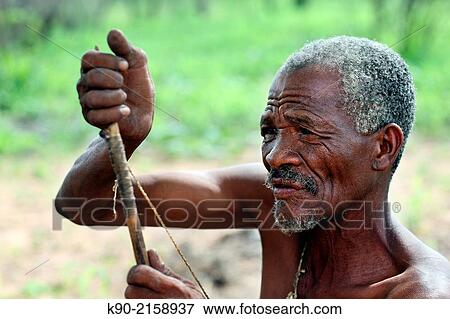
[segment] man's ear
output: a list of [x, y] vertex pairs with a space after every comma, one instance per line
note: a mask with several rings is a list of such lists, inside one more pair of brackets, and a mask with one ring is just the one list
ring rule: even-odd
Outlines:
[[375, 156], [372, 163], [372, 169], [379, 171], [384, 171], [391, 168], [397, 157], [401, 147], [403, 145], [404, 137], [402, 129], [395, 123], [391, 123], [378, 130], [375, 134], [376, 143]]

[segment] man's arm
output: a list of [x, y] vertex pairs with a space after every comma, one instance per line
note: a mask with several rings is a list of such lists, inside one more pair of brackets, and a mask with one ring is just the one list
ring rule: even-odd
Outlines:
[[[208, 229], [217, 228], [257, 228], [263, 224], [271, 208], [272, 202], [272, 193], [264, 185], [266, 173], [264, 165], [256, 163], [251, 163], [231, 167], [201, 171], [161, 173], [145, 175], [138, 178], [141, 184], [167, 226], [171, 227]], [[75, 223], [83, 225], [107, 225], [116, 226], [125, 224], [125, 217], [121, 204], [116, 204], [116, 216], [112, 208], [114, 176], [111, 170], [105, 143], [101, 140], [95, 140], [85, 153], [77, 161], [67, 176], [57, 196], [56, 207], [58, 212]], [[135, 193], [142, 224], [146, 226], [158, 226], [153, 212], [136, 186]], [[85, 199], [79, 201], [79, 207], [72, 203], [74, 198]]]
[[[272, 193], [263, 186], [266, 173], [264, 167], [258, 163], [201, 172], [184, 172], [156, 174], [139, 177], [141, 183], [168, 226], [188, 228], [206, 228], [257, 227], [269, 210], [272, 203]], [[108, 36], [108, 43], [111, 49], [116, 55], [90, 51], [83, 56], [81, 68], [82, 74], [77, 86], [83, 115], [88, 123], [100, 129], [107, 127], [111, 123], [118, 121], [128, 159], [146, 137], [152, 126], [154, 103], [154, 87], [147, 66], [147, 59], [145, 53], [129, 44], [121, 32], [113, 29]], [[113, 187], [115, 178], [109, 158], [107, 143], [98, 136], [76, 162], [66, 177], [58, 193], [55, 203], [56, 211], [77, 224], [88, 225], [125, 225], [125, 216], [119, 201], [114, 215], [113, 206]], [[142, 223], [148, 227], [157, 225], [153, 212], [135, 186], [135, 193]]]

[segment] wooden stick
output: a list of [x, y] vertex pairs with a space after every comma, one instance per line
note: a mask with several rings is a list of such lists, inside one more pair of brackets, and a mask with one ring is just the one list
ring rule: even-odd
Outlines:
[[103, 130], [103, 134], [107, 140], [110, 158], [114, 172], [117, 178], [118, 190], [123, 203], [128, 227], [133, 247], [136, 263], [141, 264], [149, 265], [148, 257], [142, 232], [136, 205], [131, 176], [128, 166], [124, 146], [121, 137], [118, 123], [112, 123], [107, 129]]

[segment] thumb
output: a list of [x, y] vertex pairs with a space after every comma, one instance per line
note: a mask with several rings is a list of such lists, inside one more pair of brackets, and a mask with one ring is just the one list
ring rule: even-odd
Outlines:
[[144, 51], [140, 49], [134, 48], [128, 41], [124, 35], [123, 32], [117, 29], [113, 29], [108, 33], [107, 40], [108, 44], [110, 48], [114, 54], [127, 60], [130, 68], [134, 68], [143, 66], [147, 63], [147, 59]]
[[148, 251], [148, 255], [150, 266], [155, 269], [168, 276], [173, 277], [180, 280], [183, 280], [183, 278], [174, 272], [164, 264], [164, 263], [158, 254], [155, 249], [149, 249]]
[[162, 272], [164, 271], [166, 267], [164, 263], [156, 251], [157, 250], [151, 249], [148, 250], [148, 255], [150, 266], [159, 271]]

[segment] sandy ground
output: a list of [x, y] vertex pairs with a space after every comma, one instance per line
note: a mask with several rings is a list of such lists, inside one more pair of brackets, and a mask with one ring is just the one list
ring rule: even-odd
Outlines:
[[[0, 170], [0, 214], [1, 218], [0, 229], [1, 246], [0, 253], [0, 297], [20, 297], [95, 298], [106, 297], [119, 298], [123, 296], [126, 274], [133, 261], [131, 246], [126, 228], [106, 229], [95, 229], [78, 226], [62, 220], [62, 230], [52, 230], [52, 224], [61, 220], [52, 214], [52, 201], [63, 178], [76, 156], [72, 154], [57, 158], [38, 159], [33, 157], [19, 159], [2, 158]], [[390, 200], [401, 203], [400, 219], [417, 235], [448, 258], [450, 254], [449, 228], [450, 224], [450, 143], [438, 143], [413, 137], [392, 184]], [[174, 235], [212, 297], [257, 298], [259, 293], [261, 262], [261, 250], [258, 233], [250, 230], [173, 230]], [[219, 161], [168, 161], [150, 153], [138, 152], [131, 163], [136, 173], [147, 173], [153, 171], [198, 169], [259, 160], [260, 156], [257, 147], [236, 158]], [[144, 234], [148, 246], [157, 249], [167, 264], [180, 273], [189, 277], [185, 268], [163, 231], [159, 229], [146, 229]], [[153, 163], [149, 165], [149, 158], [154, 158]]]

